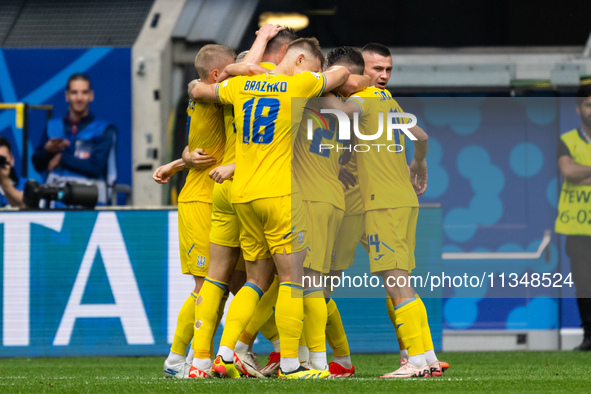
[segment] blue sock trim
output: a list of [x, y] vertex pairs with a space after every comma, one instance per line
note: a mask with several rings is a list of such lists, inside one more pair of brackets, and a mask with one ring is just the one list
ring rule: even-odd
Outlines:
[[324, 290], [320, 287], [314, 287], [316, 288], [311, 288], [304, 290], [303, 295], [304, 293], [304, 297], [305, 296], [314, 292], [318, 291], [322, 291]]
[[207, 281], [215, 285], [221, 289], [225, 291], [229, 290], [228, 289], [228, 285], [222, 282], [216, 281], [207, 277], [205, 277], [205, 281]]
[[256, 291], [259, 296], [259, 300], [261, 298], [264, 292], [256, 285], [250, 282], [246, 282], [244, 285], [245, 287], [249, 287]]
[[418, 300], [414, 297], [413, 297], [394, 306], [394, 309], [397, 310], [402, 307], [412, 302]]

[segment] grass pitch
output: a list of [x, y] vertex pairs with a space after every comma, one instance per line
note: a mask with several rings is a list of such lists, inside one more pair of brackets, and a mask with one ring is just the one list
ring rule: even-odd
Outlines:
[[394, 370], [398, 365], [398, 358], [394, 355], [354, 355], [353, 359], [357, 372], [354, 378], [313, 381], [287, 381], [278, 379], [194, 380], [164, 379], [162, 375], [163, 357], [28, 358], [0, 359], [0, 392], [20, 393], [57, 392], [93, 393], [102, 392], [116, 393], [129, 392], [152, 393], [221, 393], [306, 392], [359, 393], [398, 392], [402, 393], [477, 392], [591, 392], [591, 353], [561, 352], [499, 352], [494, 353], [440, 353], [439, 358], [450, 363], [450, 369], [440, 378], [395, 379], [380, 379], [379, 375]]

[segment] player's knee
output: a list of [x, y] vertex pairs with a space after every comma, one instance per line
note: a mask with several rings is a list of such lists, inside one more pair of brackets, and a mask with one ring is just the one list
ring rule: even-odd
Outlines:
[[244, 284], [246, 281], [246, 272], [237, 270], [232, 273], [229, 283], [229, 290], [234, 294], [236, 294]]

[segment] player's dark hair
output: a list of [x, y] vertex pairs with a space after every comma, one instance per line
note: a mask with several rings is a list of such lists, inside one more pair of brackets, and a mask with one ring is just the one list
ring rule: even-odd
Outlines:
[[72, 81], [84, 81], [88, 82], [89, 88], [90, 89], [92, 89], [90, 78], [85, 74], [83, 73], [75, 73], [70, 76], [67, 81], [66, 90], [70, 91], [70, 85]]
[[6, 147], [11, 156], [13, 155], [12, 152], [11, 146], [9, 140], [4, 137], [0, 136], [0, 147]]
[[364, 52], [374, 53], [384, 57], [388, 57], [392, 56], [390, 51], [385, 45], [377, 43], [369, 43], [363, 47], [361, 51]]
[[327, 57], [329, 67], [335, 64], [340, 63], [344, 63], [348, 65], [353, 66], [356, 74], [363, 74], [365, 66], [365, 63], [361, 52], [359, 49], [349, 46], [343, 46], [332, 49], [328, 54]]
[[320, 60], [321, 65], [326, 61], [324, 55], [321, 50], [319, 43], [317, 39], [313, 37], [307, 38], [300, 38], [290, 43], [287, 48], [286, 53], [293, 48], [302, 48], [308, 51], [315, 57]]
[[242, 62], [249, 52], [248, 50], [244, 51], [243, 51], [237, 55], [235, 60], [238, 64], [238, 62]]
[[581, 106], [581, 105], [585, 99], [591, 96], [591, 84], [584, 84], [586, 85], [581, 85], [578, 89], [576, 94], [577, 106]]
[[268, 41], [264, 54], [274, 53], [280, 50], [283, 45], [291, 43], [299, 38], [295, 32], [292, 28], [286, 28], [286, 29], [279, 31], [275, 37]]

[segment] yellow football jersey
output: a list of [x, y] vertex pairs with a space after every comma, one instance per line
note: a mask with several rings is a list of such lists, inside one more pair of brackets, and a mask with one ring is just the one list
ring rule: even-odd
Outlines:
[[[404, 151], [393, 146], [390, 151], [386, 148], [396, 144], [405, 146], [404, 133], [396, 128], [393, 132], [393, 141], [388, 141], [386, 132], [387, 112], [403, 112], [399, 105], [386, 90], [370, 87], [353, 95], [348, 99], [360, 105], [361, 113], [359, 119], [359, 130], [362, 135], [374, 135], [379, 128], [379, 113], [383, 113], [383, 133], [377, 140], [365, 141], [355, 138], [358, 149], [356, 155], [358, 171], [358, 177], [361, 193], [366, 211], [377, 209], [407, 207], [418, 207], [418, 199], [410, 181], [408, 167]], [[370, 147], [369, 151], [363, 152], [368, 148], [358, 146], [362, 144]]]
[[[298, 132], [296, 136], [293, 151], [293, 175], [302, 196], [302, 200], [329, 203], [340, 209], [345, 210], [345, 202], [342, 184], [338, 178], [339, 170], [339, 158], [343, 151], [337, 153], [337, 125], [336, 118], [331, 115], [323, 115], [319, 113], [323, 101], [322, 98], [309, 100], [304, 111]], [[308, 139], [308, 119], [311, 119], [314, 128], [312, 141]], [[333, 145], [332, 149], [321, 149], [321, 144]]]
[[351, 172], [357, 181], [354, 186], [348, 186], [348, 189], [341, 183], [342, 188], [344, 192], [345, 202], [345, 216], [350, 216], [362, 214], [365, 212], [363, 202], [359, 185], [358, 177], [356, 152], [352, 151], [350, 161], [343, 167]]
[[[221, 163], [224, 155], [225, 135], [224, 115], [222, 106], [216, 103], [201, 103], [190, 100], [187, 110], [188, 119], [187, 120], [188, 144], [191, 151], [197, 148], [202, 148], [209, 155], [215, 157], [218, 163]], [[184, 185], [178, 198], [178, 202], [185, 202], [198, 201], [211, 203], [213, 187], [215, 182], [209, 177], [209, 173], [217, 164], [215, 164], [207, 168], [199, 170], [191, 168], [188, 174]]]
[[259, 64], [259, 65], [269, 70], [273, 70], [276, 66], [273, 62], [268, 61], [264, 61]]
[[236, 128], [234, 122], [234, 115], [233, 106], [229, 105], [224, 105], [223, 109], [225, 128], [225, 147], [223, 160], [221, 165], [226, 165], [235, 162], [235, 152], [236, 148], [235, 144], [236, 136]]
[[236, 167], [232, 191], [232, 203], [247, 202], [262, 198], [285, 196], [292, 194], [291, 166], [292, 131], [297, 131], [297, 125], [304, 109], [299, 107], [292, 110], [292, 97], [312, 97], [321, 95], [326, 83], [324, 74], [306, 72], [291, 76], [269, 73], [253, 76], [240, 76], [224, 81], [216, 86], [216, 94], [221, 104], [230, 104], [234, 105], [235, 121], [237, 132]]

